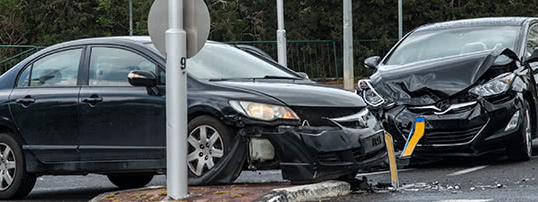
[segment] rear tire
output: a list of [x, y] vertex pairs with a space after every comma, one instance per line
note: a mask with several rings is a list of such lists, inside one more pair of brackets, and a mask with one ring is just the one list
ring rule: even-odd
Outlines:
[[154, 176], [153, 174], [111, 174], [107, 176], [111, 183], [122, 189], [128, 189], [144, 187], [146, 185], [150, 183]]
[[520, 145], [509, 147], [507, 149], [507, 154], [509, 159], [515, 161], [525, 161], [529, 160], [533, 153], [532, 148], [533, 147], [532, 142], [533, 131], [532, 124], [533, 122], [528, 101], [524, 100], [523, 105], [524, 105], [520, 115], [523, 119], [522, 126], [524, 128], [521, 135], [524, 143]]
[[36, 175], [34, 174], [27, 173], [25, 169], [25, 159], [23, 155], [21, 143], [12, 136], [4, 133], [0, 133], [0, 199], [19, 199], [28, 195], [34, 187], [36, 180]]

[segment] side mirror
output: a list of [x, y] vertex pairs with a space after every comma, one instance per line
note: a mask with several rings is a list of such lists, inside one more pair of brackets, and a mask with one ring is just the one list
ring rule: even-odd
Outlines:
[[375, 69], [373, 70], [377, 69], [378, 66], [381, 59], [381, 57], [379, 56], [372, 56], [374, 57], [370, 57], [366, 59], [365, 58], [364, 64], [366, 68], [371, 69]]
[[301, 78], [305, 79], [309, 79], [309, 77], [307, 73], [303, 72], [297, 72], [297, 73]]
[[129, 83], [133, 86], [148, 87], [153, 87], [157, 86], [157, 77], [153, 72], [140, 70], [135, 70], [128, 73], [128, 79]]
[[531, 56], [526, 59], [525, 63], [528, 64], [538, 62], [538, 49], [534, 50], [534, 51]]

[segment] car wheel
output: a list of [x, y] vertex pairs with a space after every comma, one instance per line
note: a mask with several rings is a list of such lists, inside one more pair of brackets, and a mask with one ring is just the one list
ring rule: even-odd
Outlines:
[[138, 174], [111, 174], [107, 175], [107, 176], [111, 183], [112, 183], [116, 186], [122, 189], [127, 189], [144, 187], [146, 185], [150, 183], [154, 176], [153, 174], [140, 174], [136, 173]]
[[[216, 184], [231, 183], [239, 176], [242, 165], [233, 165], [224, 160], [228, 154], [229, 156], [232, 149], [232, 140], [234, 137], [234, 130], [226, 126], [220, 121], [210, 116], [200, 116], [189, 122], [188, 127], [189, 134], [188, 137], [188, 156], [187, 158], [189, 174], [189, 184], [193, 185]], [[244, 158], [242, 155], [235, 158]]]
[[24, 158], [20, 143], [10, 135], [2, 133], [0, 136], [0, 199], [9, 199], [22, 198], [28, 195], [35, 185], [36, 179], [35, 175], [26, 172]]
[[531, 119], [532, 118], [529, 105], [527, 101], [525, 99], [524, 104], [524, 113], [522, 113], [524, 120], [522, 123], [523, 125], [522, 135], [524, 143], [521, 145], [516, 146], [507, 148], [507, 154], [509, 159], [516, 161], [525, 161], [529, 160], [532, 155], [532, 146], [533, 148], [532, 141], [532, 134], [533, 132], [532, 127], [532, 123], [533, 123]]

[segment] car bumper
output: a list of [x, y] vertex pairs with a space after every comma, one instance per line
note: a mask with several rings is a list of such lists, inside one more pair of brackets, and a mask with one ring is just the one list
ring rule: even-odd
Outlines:
[[518, 125], [513, 129], [505, 131], [506, 128], [511, 119], [518, 110], [522, 109], [522, 96], [515, 96], [492, 102], [482, 99], [478, 100], [475, 105], [469, 107], [461, 110], [440, 115], [420, 113], [412, 110], [408, 107], [401, 107], [388, 112], [386, 115], [389, 121], [386, 126], [386, 130], [398, 139], [396, 145], [399, 149], [403, 149], [407, 137], [412, 126], [412, 121], [416, 117], [422, 116], [426, 119], [427, 123], [424, 137], [419, 142], [413, 156], [419, 158], [446, 157], [471, 156], [478, 156], [514, 145], [523, 144], [522, 132], [522, 116], [519, 116]]
[[384, 132], [376, 121], [376, 126], [368, 129], [354, 129], [339, 127], [303, 127], [279, 126], [276, 131], [262, 133], [265, 138], [269, 139], [274, 146], [280, 163], [284, 179], [288, 179], [295, 184], [309, 183], [338, 178], [350, 174], [356, 173], [360, 169], [382, 164], [387, 155], [384, 142]]

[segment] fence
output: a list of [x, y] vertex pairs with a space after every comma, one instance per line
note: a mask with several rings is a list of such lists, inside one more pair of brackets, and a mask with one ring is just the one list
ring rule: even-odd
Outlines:
[[23, 45], [0, 45], [0, 73], [3, 73], [2, 74], [18, 63], [23, 60], [27, 57], [42, 49], [43, 47], [39, 46]]
[[[341, 78], [343, 73], [343, 44], [341, 41], [327, 40], [289, 40], [287, 44], [288, 67], [298, 72], [305, 72], [312, 78], [316, 80], [337, 80]], [[365, 77], [373, 72], [363, 68], [362, 61], [369, 56], [380, 55], [385, 55], [388, 51], [397, 40], [355, 40], [354, 44], [355, 66], [355, 76], [360, 77]], [[267, 53], [274, 58], [277, 58], [277, 41], [232, 41], [225, 43], [234, 44], [250, 45], [260, 49]]]
[[[287, 45], [288, 67], [298, 72], [305, 72], [315, 80], [337, 80], [341, 78], [343, 74], [343, 44], [341, 41], [327, 40], [289, 40]], [[385, 55], [396, 40], [354, 40], [354, 71], [356, 77], [365, 77], [372, 73], [371, 70], [363, 69], [363, 60], [369, 56], [380, 55]], [[45, 47], [40, 46], [0, 45], [0, 73], [3, 73], [25, 58]], [[264, 51], [274, 58], [277, 58], [277, 41], [232, 41], [225, 43], [232, 44], [241, 44], [254, 46]]]

